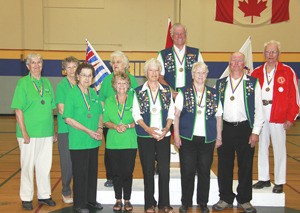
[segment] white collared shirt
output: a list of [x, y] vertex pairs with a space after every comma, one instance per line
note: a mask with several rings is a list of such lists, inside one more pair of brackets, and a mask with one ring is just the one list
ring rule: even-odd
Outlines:
[[[225, 91], [225, 96], [223, 110], [223, 118], [225, 121], [232, 122], [239, 122], [243, 121], [248, 120], [246, 113], [245, 106], [244, 98], [243, 81], [248, 79], [247, 75], [243, 75], [243, 80], [242, 81], [235, 90], [234, 93], [232, 91], [229, 78], [231, 77], [229, 75], [226, 80], [228, 82]], [[255, 104], [254, 121], [252, 133], [259, 135], [261, 129], [264, 122], [263, 110], [262, 107], [261, 88], [258, 82], [257, 83], [255, 89]], [[233, 85], [236, 85], [238, 80], [240, 79], [236, 80], [232, 79]], [[234, 97], [234, 101], [230, 100], [230, 99], [233, 95]]]
[[[161, 129], [165, 128], [162, 125], [162, 113], [153, 114], [150, 109], [151, 117], [150, 115], [151, 121], [150, 119], [150, 124], [146, 124], [150, 127], [156, 127], [161, 130]], [[134, 96], [132, 114], [134, 119], [137, 125], [138, 125], [137, 121], [141, 119], [143, 119], [141, 115], [139, 104], [136, 93]], [[143, 84], [142, 91], [148, 90], [147, 91], [149, 97], [150, 107], [151, 110], [151, 107], [156, 107], [157, 109], [161, 109], [161, 104], [160, 100], [159, 93], [158, 94], [157, 100], [154, 104], [152, 99], [150, 95], [151, 92], [149, 87], [148, 86], [148, 81], [147, 81]], [[171, 119], [174, 120], [175, 116], [175, 109], [173, 101], [171, 97], [168, 113], [167, 119]], [[159, 86], [159, 90], [164, 90], [164, 89], [160, 83]], [[165, 135], [168, 136], [171, 134], [170, 131]]]

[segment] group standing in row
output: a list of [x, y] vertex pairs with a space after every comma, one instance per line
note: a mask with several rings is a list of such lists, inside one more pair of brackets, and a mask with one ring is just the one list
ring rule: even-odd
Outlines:
[[[275, 162], [275, 182], [274, 193], [281, 193], [285, 184], [286, 162], [285, 134], [297, 117], [299, 110], [298, 78], [292, 68], [279, 62], [280, 44], [274, 40], [265, 44], [264, 51], [266, 63], [254, 70], [250, 77], [244, 73], [245, 57], [242, 53], [236, 52], [231, 55], [229, 63], [230, 71], [229, 76], [218, 80], [214, 89], [206, 85], [208, 69], [198, 49], [186, 46], [186, 28], [181, 24], [174, 24], [171, 31], [174, 46], [160, 51], [157, 59], [152, 58], [145, 63], [144, 70], [146, 81], [139, 87], [134, 77], [128, 72], [129, 61], [125, 54], [119, 51], [112, 53], [111, 62], [113, 73], [104, 79], [98, 96], [91, 87], [95, 69], [91, 64], [81, 63], [74, 57], [68, 57], [62, 63], [67, 75], [57, 86], [55, 103], [54, 95], [50, 82], [41, 75], [43, 61], [39, 54], [30, 54], [25, 62], [30, 74], [18, 80], [11, 107], [16, 111], [17, 127], [17, 136], [21, 153], [21, 181], [20, 194], [23, 209], [33, 210], [33, 171], [36, 171], [38, 203], [50, 206], [56, 205], [51, 197], [50, 172], [52, 161], [52, 143], [56, 138], [54, 134], [52, 110], [58, 105], [58, 135], [62, 180], [62, 198], [65, 203], [74, 203], [75, 211], [85, 213], [89, 212], [88, 207], [103, 209], [102, 205], [96, 201], [98, 162], [98, 151], [104, 133], [105, 143], [105, 162], [108, 184], [114, 187], [116, 201], [113, 207], [113, 211], [132, 211], [133, 207], [130, 201], [135, 160], [138, 148], [144, 179], [144, 208], [147, 213], [155, 212], [156, 207], [166, 213], [175, 212], [170, 204], [169, 184], [170, 176], [170, 147], [171, 135], [170, 128], [174, 123], [174, 145], [179, 149], [181, 182], [181, 202], [180, 213], [185, 213], [193, 204], [194, 179], [197, 172], [197, 204], [202, 212], [209, 212], [207, 205], [209, 198], [210, 174], [214, 148], [218, 150], [218, 182], [220, 199], [212, 208], [218, 211], [233, 207], [234, 198], [238, 203], [238, 207], [249, 213], [253, 213], [257, 210], [251, 205], [252, 195], [252, 187], [257, 189], [270, 186], [268, 159], [269, 139], [271, 135], [274, 150]], [[252, 186], [252, 171], [255, 146], [259, 140], [259, 182]], [[237, 194], [233, 193], [232, 185], [235, 154], [238, 162], [238, 181]], [[154, 196], [154, 184], [155, 160], [158, 164], [158, 202]], [[73, 194], [70, 184], [73, 177]]]

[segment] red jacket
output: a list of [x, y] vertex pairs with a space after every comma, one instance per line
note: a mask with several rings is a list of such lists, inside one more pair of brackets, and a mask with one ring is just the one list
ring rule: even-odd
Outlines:
[[[274, 79], [273, 96], [270, 120], [271, 123], [283, 123], [287, 120], [291, 122], [294, 122], [298, 115], [300, 105], [299, 100], [298, 79], [296, 74], [292, 68], [280, 62], [278, 62], [275, 73]], [[264, 72], [263, 72], [265, 64], [255, 69], [250, 75], [258, 79], [262, 88], [264, 81]]]

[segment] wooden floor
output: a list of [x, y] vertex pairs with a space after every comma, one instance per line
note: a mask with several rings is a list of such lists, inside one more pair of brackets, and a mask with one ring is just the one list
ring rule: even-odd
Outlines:
[[[22, 210], [19, 196], [20, 174], [19, 150], [15, 134], [15, 116], [0, 116], [0, 212], [6, 212], [10, 213], [15, 212], [29, 212]], [[287, 132], [287, 184], [283, 187], [286, 194], [286, 208], [257, 208], [259, 212], [300, 212], [300, 120], [298, 120], [293, 128]], [[57, 203], [57, 207], [45, 207], [37, 204], [37, 199], [33, 200], [34, 210], [30, 212], [40, 213], [51, 212], [72, 212], [72, 205], [64, 204], [61, 198], [61, 179], [57, 143], [54, 144], [53, 159], [53, 163], [51, 173], [52, 197]], [[99, 178], [104, 178], [105, 174], [103, 160], [103, 146], [99, 153]], [[134, 178], [142, 178], [141, 165], [137, 156], [134, 174]], [[257, 148], [254, 160], [254, 173], [253, 178], [257, 180]], [[215, 151], [212, 169], [217, 174], [217, 156]], [[241, 212], [241, 209], [234, 208], [229, 210], [223, 211], [225, 213]], [[134, 206], [134, 212], [143, 212], [143, 206]], [[200, 212], [198, 208], [194, 207], [189, 210], [189, 213], [198, 213]], [[107, 205], [102, 212], [111, 212], [112, 207]], [[274, 174], [272, 169], [271, 180], [273, 181]], [[179, 206], [173, 207], [177, 213]], [[273, 156], [272, 151], [270, 151], [270, 157], [272, 160]], [[273, 163], [271, 159], [270, 168], [273, 168]], [[236, 178], [236, 170], [235, 172], [235, 180]]]

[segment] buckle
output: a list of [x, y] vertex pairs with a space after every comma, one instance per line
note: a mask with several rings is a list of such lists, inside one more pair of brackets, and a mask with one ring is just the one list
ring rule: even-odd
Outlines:
[[262, 100], [263, 105], [266, 106], [269, 104], [272, 104], [272, 100]]

